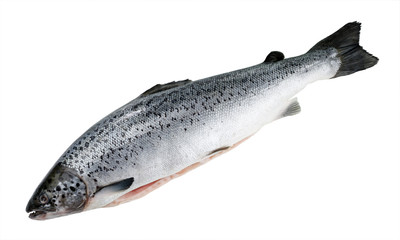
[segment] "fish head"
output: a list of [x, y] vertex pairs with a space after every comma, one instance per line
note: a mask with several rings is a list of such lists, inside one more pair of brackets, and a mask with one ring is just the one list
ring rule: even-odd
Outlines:
[[79, 176], [76, 171], [67, 167], [63, 166], [59, 163], [53, 167], [37, 188], [29, 201], [26, 208], [26, 212], [30, 213], [29, 218], [37, 220], [44, 220], [76, 213], [83, 211], [87, 198], [86, 185], [82, 179]]

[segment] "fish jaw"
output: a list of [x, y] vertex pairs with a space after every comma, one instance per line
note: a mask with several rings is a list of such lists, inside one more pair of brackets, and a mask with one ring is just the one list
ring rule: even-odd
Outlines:
[[80, 211], [70, 212], [66, 210], [60, 210], [51, 212], [49, 211], [34, 210], [29, 212], [29, 218], [35, 220], [46, 220], [60, 217], [68, 215], [82, 212], [82, 210]]

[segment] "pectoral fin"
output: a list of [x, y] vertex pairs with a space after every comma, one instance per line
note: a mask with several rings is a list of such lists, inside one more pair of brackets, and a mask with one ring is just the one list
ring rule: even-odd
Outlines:
[[134, 181], [134, 177], [130, 178], [129, 178], [103, 186], [98, 186], [96, 191], [89, 199], [87, 204], [86, 205], [85, 210], [88, 210], [103, 207], [107, 205], [109, 203], [110, 199], [115, 199], [123, 195], [125, 190], [129, 189]]
[[123, 191], [127, 189], [131, 186], [134, 181], [134, 180], [133, 176], [132, 178], [128, 178], [111, 184], [101, 187], [96, 191], [96, 195], [102, 192], [118, 192]]

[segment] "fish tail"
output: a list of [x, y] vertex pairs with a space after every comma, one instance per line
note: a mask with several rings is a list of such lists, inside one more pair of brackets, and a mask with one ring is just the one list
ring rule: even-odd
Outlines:
[[358, 71], [364, 70], [373, 66], [377, 63], [379, 59], [366, 51], [359, 45], [359, 38], [361, 26], [361, 23], [357, 22], [352, 22], [345, 25], [337, 31], [319, 42], [308, 51], [322, 50], [333, 47], [338, 51], [338, 57], [340, 57], [341, 63], [340, 67], [336, 73], [332, 78], [348, 75], [354, 73]]

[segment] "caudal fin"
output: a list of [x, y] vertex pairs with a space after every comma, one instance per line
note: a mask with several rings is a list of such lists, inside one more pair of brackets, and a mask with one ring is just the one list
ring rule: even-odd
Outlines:
[[369, 68], [373, 66], [378, 62], [378, 58], [370, 54], [362, 48], [359, 44], [359, 38], [361, 26], [361, 23], [356, 22], [352, 22], [345, 25], [337, 31], [319, 42], [308, 51], [321, 50], [326, 49], [332, 47], [336, 48], [339, 54], [341, 60], [341, 64], [339, 69], [336, 74], [333, 78], [347, 75]]

